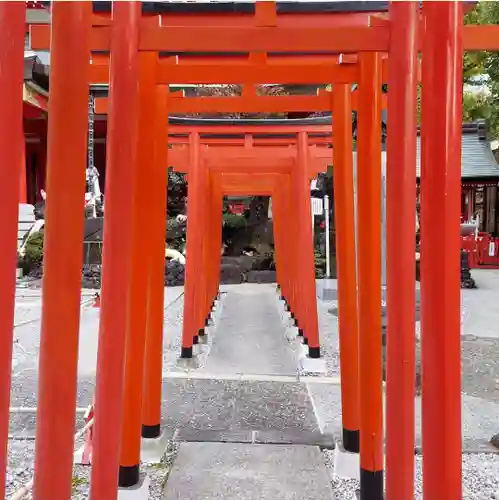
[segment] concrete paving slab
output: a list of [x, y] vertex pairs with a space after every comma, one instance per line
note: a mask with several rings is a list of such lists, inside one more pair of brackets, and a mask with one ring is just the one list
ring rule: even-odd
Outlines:
[[[169, 438], [177, 432], [184, 430], [250, 434], [255, 431], [270, 432], [288, 432], [293, 433], [318, 431], [316, 416], [304, 384], [284, 382], [244, 382], [240, 381], [192, 379], [165, 379], [163, 385], [162, 429]], [[36, 406], [38, 392], [36, 370], [24, 373], [23, 379], [14, 384], [11, 402], [11, 406]], [[11, 434], [35, 435], [36, 414], [11, 414], [10, 429]], [[85, 407], [92, 402], [96, 381], [92, 378], [80, 379], [78, 385], [78, 407]], [[79, 414], [77, 428], [82, 427], [82, 420]]]
[[275, 298], [275, 288], [271, 285], [245, 284], [228, 290], [221, 317], [218, 324], [209, 356], [202, 370], [208, 373], [218, 374], [222, 373], [269, 374], [296, 374], [297, 366], [293, 353], [285, 339], [285, 329], [280, 319]]
[[234, 427], [242, 429], [263, 430], [277, 430], [281, 431], [294, 430], [318, 430], [317, 421], [310, 400], [307, 389], [303, 384], [295, 383], [260, 382], [251, 383], [245, 382], [240, 384], [235, 406]]
[[226, 432], [285, 430], [297, 430], [314, 431], [318, 429], [316, 418], [305, 387], [297, 383], [272, 383], [200, 380], [177, 380], [164, 380], [164, 403], [162, 424], [172, 435], [176, 428]]
[[333, 496], [329, 475], [319, 448], [307, 446], [209, 443], [182, 443], [177, 457], [165, 487], [164, 500], [252, 500], [331, 500]]

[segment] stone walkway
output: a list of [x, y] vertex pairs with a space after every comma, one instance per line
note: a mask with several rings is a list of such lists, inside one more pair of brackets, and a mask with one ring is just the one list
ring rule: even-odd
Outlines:
[[242, 285], [230, 290], [225, 298], [223, 311], [216, 332], [208, 359], [203, 371], [210, 374], [231, 374], [236, 373], [266, 375], [296, 375], [297, 369], [296, 359], [285, 338], [285, 332], [276, 305], [275, 286], [267, 285]]
[[325, 467], [322, 454], [318, 447], [302, 446], [256, 445], [212, 443], [185, 443], [181, 446], [167, 483], [164, 500], [311, 500], [329, 500], [333, 499], [328, 472]]
[[[210, 379], [167, 380], [168, 405], [164, 412], [164, 428], [171, 432], [176, 428], [176, 439], [181, 442], [179, 451], [165, 488], [165, 500], [215, 499], [306, 500], [332, 498], [331, 480], [318, 445], [325, 443], [305, 383], [277, 381], [278, 376], [296, 376], [298, 364], [296, 356], [285, 337], [285, 333], [277, 307], [275, 288], [267, 285], [245, 285], [229, 289], [225, 298], [221, 317], [213, 334], [211, 348], [206, 364], [197, 371]], [[227, 376], [237, 374], [263, 376], [261, 381], [216, 380], [216, 376]]]

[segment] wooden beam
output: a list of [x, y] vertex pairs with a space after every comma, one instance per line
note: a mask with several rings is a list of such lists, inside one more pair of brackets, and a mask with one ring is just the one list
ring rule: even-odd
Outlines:
[[[153, 19], [161, 26], [182, 26], [186, 27], [209, 26], [227, 27], [242, 26], [255, 26], [256, 16], [250, 13], [234, 13], [228, 14], [212, 13], [206, 14], [193, 12], [185, 13], [170, 13], [148, 14], [144, 13], [142, 17]], [[369, 17], [377, 12], [350, 12], [346, 13], [336, 12], [332, 13], [326, 12], [288, 13], [282, 14], [278, 12], [276, 18], [277, 27], [308, 27], [337, 28], [351, 26], [368, 26]], [[111, 11], [104, 13], [95, 13], [93, 20], [93, 26], [111, 26]]]
[[[158, 63], [157, 83], [162, 84], [259, 84], [264, 83], [268, 84], [305, 83], [311, 84], [324, 83], [350, 83], [358, 81], [358, 66], [354, 64], [304, 65], [262, 65], [246, 64], [224, 65], [181, 65], [175, 64], [175, 58], [165, 58]], [[109, 83], [109, 65], [91, 64], [91, 72], [90, 81], [94, 84]]]
[[[229, 49], [234, 52], [313, 52], [320, 51], [349, 53], [363, 51], [387, 52], [388, 48], [389, 29], [384, 28], [352, 27], [335, 29], [308, 27], [301, 28], [257, 27], [218, 27], [214, 26], [204, 27], [163, 27], [151, 22], [143, 23], [139, 45], [140, 50], [179, 52], [225, 52]], [[111, 26], [106, 26], [92, 27], [91, 38], [91, 51], [110, 51]], [[48, 50], [50, 46], [50, 32], [49, 25], [32, 25], [30, 31], [32, 50]]]
[[[227, 52], [228, 48], [233, 52], [317, 52], [352, 53], [367, 51], [387, 52], [390, 28], [386, 25], [368, 27], [356, 26], [334, 29], [319, 27], [270, 27], [198, 26], [194, 27], [176, 26], [160, 26], [155, 19], [153, 23], [149, 18], [143, 18], [139, 50], [179, 52]], [[499, 51], [499, 25], [466, 25], [463, 29], [463, 46], [465, 51]], [[30, 25], [31, 42], [32, 50], [50, 50], [50, 28], [48, 24]], [[91, 44], [91, 51], [110, 51], [111, 26], [92, 27]]]
[[[315, 54], [307, 55], [285, 54], [278, 54], [266, 53], [266, 61], [269, 66], [290, 65], [298, 65], [331, 64], [354, 64], [358, 62], [358, 58], [357, 54]], [[211, 55], [187, 55], [169, 56], [175, 63], [181, 66], [216, 65], [215, 66], [254, 63], [254, 60], [248, 55], [243, 54], [222, 56]], [[93, 53], [91, 57], [92, 64], [108, 65], [110, 57], [109, 53]], [[165, 56], [160, 59], [162, 61], [169, 58]], [[387, 53], [383, 56], [387, 59]]]
[[[179, 97], [172, 94], [169, 106], [170, 114], [206, 113], [255, 112], [271, 112], [276, 113], [297, 112], [332, 111], [331, 97], [329, 92], [322, 92], [315, 96], [259, 96], [211, 97]], [[95, 114], [108, 114], [108, 98], [95, 98]], [[357, 109], [357, 93], [353, 91], [353, 109]], [[383, 107], [386, 108], [386, 93], [383, 97]]]
[[[264, 164], [267, 162], [273, 165], [290, 164], [296, 162], [297, 152], [296, 148], [292, 147], [259, 148], [229, 147], [208, 147], [206, 146], [201, 149], [201, 156], [204, 161], [214, 164], [228, 162], [246, 164], [254, 163], [259, 164]], [[190, 162], [189, 152], [188, 148], [182, 147], [173, 147], [169, 152], [169, 161], [186, 163]], [[332, 155], [332, 150], [328, 148], [317, 148], [313, 146], [309, 148], [309, 160], [331, 161]]]
[[[343, 54], [339, 56], [318, 56], [311, 59], [293, 57], [267, 58], [268, 64], [252, 64], [249, 59], [233, 58], [224, 59], [220, 58], [208, 58], [206, 63], [199, 58], [194, 59], [173, 57], [158, 59], [158, 83], [169, 84], [211, 84], [228, 83], [243, 84], [273, 83], [286, 84], [307, 83], [311, 84], [330, 83], [354, 83], [358, 81], [358, 66], [356, 62], [357, 54]], [[92, 56], [90, 81], [94, 84], [108, 84], [109, 72], [109, 54], [100, 54]], [[385, 56], [382, 61], [382, 74], [383, 82], [387, 82], [389, 77], [389, 59]], [[420, 80], [420, 63], [418, 68]]]
[[[268, 139], [260, 138], [253, 138], [253, 145], [261, 148], [270, 149], [277, 146], [296, 146], [297, 142], [296, 138], [272, 138]], [[200, 142], [204, 145], [219, 147], [244, 146], [244, 138], [240, 139], [236, 138], [201, 138]], [[321, 137], [309, 137], [309, 145], [316, 145], [330, 151], [332, 150], [326, 147], [332, 142], [330, 137], [323, 136]], [[188, 144], [188, 137], [169, 137], [168, 142], [175, 147], [181, 145]]]
[[[229, 156], [214, 157], [210, 156], [206, 157], [203, 154], [203, 163], [210, 172], [222, 174], [223, 173], [252, 174], [264, 174], [289, 173], [293, 168], [296, 162], [296, 158], [277, 158], [267, 157], [268, 164], [262, 162], [262, 158], [258, 156], [251, 158], [237, 158]], [[177, 172], [189, 173], [190, 157], [187, 150], [170, 150], [168, 159], [169, 163]], [[317, 173], [325, 171], [332, 162], [332, 154], [326, 158], [313, 157], [309, 159], [309, 175], [314, 178]]]
[[389, 30], [385, 28], [379, 28], [357, 27], [332, 29], [318, 28], [228, 27], [221, 29], [217, 27], [201, 27], [197, 28], [173, 27], [156, 27], [141, 31], [140, 50], [183, 52], [191, 52], [208, 51], [221, 52], [226, 51], [228, 47], [234, 52], [312, 52], [317, 51], [340, 52], [354, 52], [367, 51], [386, 52], [388, 48]]
[[158, 83], [195, 84], [218, 84], [222, 83], [231, 84], [287, 84], [306, 83], [310, 84], [325, 83], [350, 83], [358, 81], [358, 66], [354, 64], [340, 65], [336, 64], [322, 65], [255, 65], [251, 64], [225, 65], [194, 65], [193, 66], [168, 64], [163, 63], [158, 65]]

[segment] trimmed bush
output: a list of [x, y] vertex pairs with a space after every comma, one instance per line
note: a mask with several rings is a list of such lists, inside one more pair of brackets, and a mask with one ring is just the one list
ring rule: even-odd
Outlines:
[[27, 239], [26, 244], [24, 257], [19, 259], [19, 264], [25, 275], [29, 275], [35, 271], [39, 275], [38, 271], [41, 267], [43, 262], [44, 236], [43, 230], [33, 234]]

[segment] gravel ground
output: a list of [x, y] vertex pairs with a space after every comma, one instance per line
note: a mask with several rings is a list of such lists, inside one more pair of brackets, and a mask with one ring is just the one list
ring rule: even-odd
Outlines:
[[338, 318], [328, 312], [333, 303], [318, 300], [318, 312], [319, 330], [321, 346], [321, 353], [326, 362], [327, 371], [326, 375], [330, 377], [335, 377], [340, 376], [339, 340], [339, 335]]
[[[465, 454], [462, 461], [463, 473], [463, 500], [495, 500], [499, 499], [499, 456], [495, 454]], [[357, 480], [335, 478], [333, 474], [333, 452], [325, 450], [324, 454], [326, 467], [331, 471], [332, 477], [331, 482], [334, 493], [334, 500], [351, 500], [355, 492], [359, 488], [359, 484]], [[422, 485], [422, 456], [416, 456], [415, 463], [415, 500], [423, 500]]]
[[[9, 459], [7, 471], [7, 478], [6, 497], [8, 498], [16, 491], [27, 483], [33, 477], [34, 440], [17, 440], [9, 442]], [[170, 443], [166, 453], [161, 463], [152, 465], [142, 465], [142, 473], [147, 474], [151, 481], [150, 490], [150, 500], [159, 500], [163, 498], [164, 491], [164, 485], [167, 479], [172, 465], [177, 453], [178, 447], [177, 443]], [[72, 485], [73, 487], [72, 500], [88, 500], [89, 490], [91, 468], [88, 466], [74, 465]], [[27, 500], [32, 500], [32, 494], [30, 493], [24, 498]]]
[[[13, 372], [11, 402], [12, 406], [35, 407], [37, 402], [37, 368], [40, 337], [41, 301], [41, 290], [22, 290], [17, 290], [15, 316], [15, 330], [16, 340], [13, 347]], [[10, 497], [15, 491], [29, 481], [33, 475], [35, 444], [33, 437], [35, 432], [36, 414], [11, 414], [10, 432], [16, 436], [29, 436], [29, 439], [13, 439], [9, 440], [6, 498]], [[165, 460], [163, 464], [156, 466], [145, 466], [144, 469], [151, 478], [151, 500], [162, 498], [162, 487], [169, 470], [169, 461]], [[172, 302], [165, 315], [165, 339], [170, 331], [181, 331], [183, 304], [183, 295]], [[84, 466], [75, 466], [73, 482], [73, 499], [88, 499], [89, 468]], [[86, 406], [91, 402], [95, 383], [94, 379], [80, 379], [78, 381], [78, 406]], [[82, 290], [82, 311], [92, 307], [94, 291], [90, 292]], [[81, 415], [77, 415], [77, 429], [83, 426]], [[172, 289], [172, 298], [176, 294]], [[32, 499], [29, 494], [26, 499]]]

